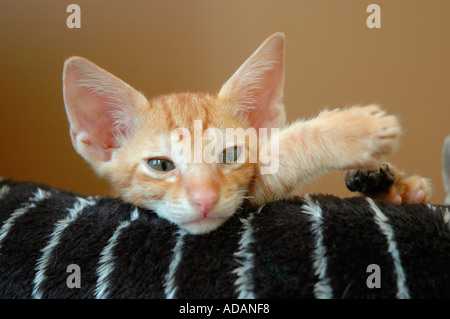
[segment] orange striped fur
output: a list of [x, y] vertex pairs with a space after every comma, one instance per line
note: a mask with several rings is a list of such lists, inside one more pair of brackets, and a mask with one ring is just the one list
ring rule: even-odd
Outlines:
[[[383, 155], [395, 152], [402, 131], [395, 116], [386, 115], [378, 106], [356, 107], [342, 110], [324, 111], [317, 118], [306, 121], [297, 121], [286, 127], [283, 101], [285, 34], [277, 33], [269, 37], [249, 58], [223, 86], [217, 94], [193, 93], [176, 93], [148, 99], [124, 82], [84, 58], [72, 57], [64, 63], [64, 97], [74, 147], [93, 167], [102, 176], [108, 178], [119, 196], [136, 205], [148, 208], [192, 233], [204, 233], [217, 228], [239, 208], [245, 200], [258, 205], [287, 196], [314, 177], [334, 169], [367, 168], [377, 166]], [[261, 129], [282, 128], [278, 133], [257, 135], [258, 145], [250, 144], [250, 138], [243, 138], [234, 145], [224, 145], [216, 157], [228, 154], [237, 156], [239, 149], [244, 162], [217, 163], [195, 162], [188, 158], [174, 154], [174, 147], [181, 139], [173, 139], [171, 133], [182, 127], [194, 137], [195, 121], [202, 124], [202, 134], [209, 128], [215, 128], [224, 134], [227, 128], [254, 128], [258, 134]], [[261, 153], [268, 144], [276, 155], [269, 164], [276, 168], [276, 173], [264, 174]], [[212, 140], [202, 139], [198, 145], [193, 137], [190, 145], [192, 153], [205, 149]], [[162, 171], [148, 163], [149, 158], [173, 164], [173, 168]], [[258, 155], [258, 161], [250, 162], [249, 155]]]

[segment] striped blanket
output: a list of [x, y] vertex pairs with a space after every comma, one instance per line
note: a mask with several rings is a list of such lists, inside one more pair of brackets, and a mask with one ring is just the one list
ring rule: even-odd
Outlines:
[[118, 199], [84, 196], [38, 184], [2, 180], [0, 184], [0, 297], [5, 298], [450, 298], [450, 209], [444, 206], [418, 205], [395, 206], [388, 203], [359, 197], [343, 199], [328, 195], [314, 195], [269, 203], [262, 207], [244, 207], [218, 229], [206, 235], [190, 235], [150, 211], [133, 206]]

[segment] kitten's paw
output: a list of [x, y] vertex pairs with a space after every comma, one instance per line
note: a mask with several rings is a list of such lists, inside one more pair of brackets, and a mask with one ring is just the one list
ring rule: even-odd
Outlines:
[[392, 115], [386, 115], [386, 113], [377, 106], [368, 106], [355, 109], [360, 115], [360, 121], [357, 126], [361, 135], [360, 138], [363, 143], [359, 159], [356, 159], [358, 164], [364, 167], [375, 167], [380, 161], [382, 156], [390, 154], [397, 150], [401, 134], [401, 128], [397, 118]]
[[347, 188], [351, 191], [355, 191], [360, 192], [367, 195], [371, 195], [386, 191], [388, 190], [391, 185], [395, 182], [395, 178], [394, 173], [390, 168], [388, 164], [384, 163], [378, 168], [367, 170], [358, 170], [348, 171], [345, 175], [345, 180]]
[[339, 138], [343, 142], [338, 144], [338, 153], [343, 164], [344, 168], [372, 168], [378, 166], [383, 156], [395, 152], [398, 146], [402, 130], [398, 120], [394, 115], [388, 115], [376, 105], [361, 107], [353, 107], [345, 110], [328, 112], [324, 117], [329, 117], [327, 121], [333, 121]]
[[401, 197], [401, 203], [409, 204], [428, 203], [430, 202], [432, 194], [432, 188], [430, 180], [419, 176], [411, 176], [400, 180], [393, 185], [392, 189], [389, 194], [391, 198], [394, 196]]
[[403, 204], [408, 204], [429, 203], [432, 195], [432, 188], [430, 180], [419, 176], [414, 176], [404, 177], [402, 173], [396, 168], [384, 162], [379, 168], [368, 170], [356, 170], [347, 172], [345, 176], [345, 181], [348, 189], [352, 191], [357, 191], [368, 197], [375, 198], [391, 202], [398, 205]]

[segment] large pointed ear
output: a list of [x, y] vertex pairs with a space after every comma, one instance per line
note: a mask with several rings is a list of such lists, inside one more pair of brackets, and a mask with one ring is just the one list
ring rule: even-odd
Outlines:
[[86, 59], [79, 57], [72, 57], [65, 61], [63, 75], [63, 91], [66, 110], [70, 125], [71, 136], [74, 147], [82, 156], [92, 164], [110, 161], [114, 150], [118, 149], [125, 138], [134, 132], [137, 126], [135, 109], [147, 102], [145, 97], [126, 83]]
[[265, 40], [261, 45], [244, 63], [222, 87], [218, 96], [231, 102], [233, 106], [233, 111], [237, 116], [246, 118], [255, 129], [264, 128], [281, 127], [285, 121], [285, 112], [283, 103], [284, 71], [284, 58], [285, 36], [283, 33], [275, 33]]

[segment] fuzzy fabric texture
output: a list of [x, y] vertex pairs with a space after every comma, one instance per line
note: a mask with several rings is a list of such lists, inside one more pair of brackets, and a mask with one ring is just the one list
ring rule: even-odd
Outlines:
[[[152, 212], [116, 199], [84, 196], [38, 184], [2, 180], [0, 186], [0, 297], [5, 298], [450, 298], [450, 208], [445, 206], [419, 205], [396, 206], [385, 202], [358, 197], [343, 199], [328, 195], [315, 195], [269, 203], [262, 207], [244, 207], [218, 229], [206, 235], [189, 235]], [[79, 270], [79, 288], [70, 288], [69, 280], [74, 275], [69, 265], [76, 265]]]

